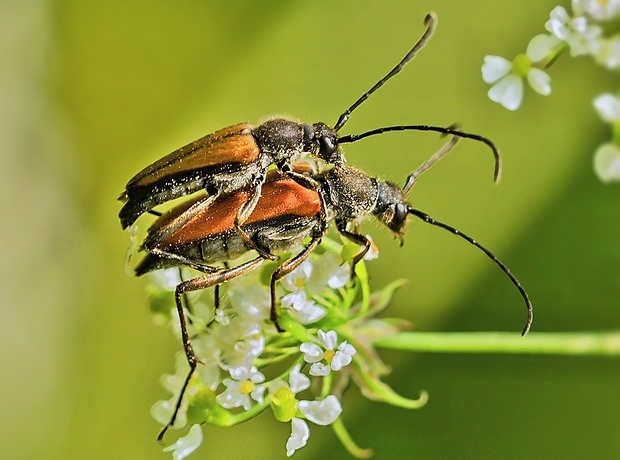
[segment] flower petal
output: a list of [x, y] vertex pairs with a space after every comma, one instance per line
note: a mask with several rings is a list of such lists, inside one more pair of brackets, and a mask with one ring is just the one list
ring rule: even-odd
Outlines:
[[193, 424], [187, 435], [178, 439], [175, 443], [163, 449], [164, 452], [173, 452], [173, 460], [183, 460], [192, 453], [199, 447], [203, 440], [202, 431], [199, 424]]
[[[166, 400], [159, 400], [151, 407], [150, 414], [159, 424], [164, 425], [168, 424], [170, 420], [176, 404], [172, 401]], [[176, 426], [176, 419], [175, 424]]]
[[611, 93], [606, 93], [596, 97], [593, 102], [595, 108], [602, 119], [608, 123], [614, 123], [620, 121], [620, 99]]
[[503, 57], [497, 56], [491, 56], [489, 55], [484, 57], [484, 63], [482, 67], [482, 78], [487, 83], [494, 83], [508, 74], [512, 67], [512, 63]]
[[287, 456], [289, 457], [293, 455], [297, 449], [304, 447], [306, 445], [309, 438], [309, 428], [307, 424], [304, 420], [297, 418], [293, 418], [291, 422], [292, 426], [292, 430], [291, 435], [288, 440], [286, 444]]
[[570, 20], [570, 17], [567, 12], [566, 9], [560, 6], [556, 6], [550, 13], [550, 19], [545, 23], [545, 28], [560, 40], [566, 40], [569, 34], [567, 24]]
[[338, 336], [337, 338], [337, 333], [333, 330], [326, 332], [320, 329], [319, 329], [317, 333], [319, 339], [323, 345], [327, 350], [332, 350], [336, 347]]
[[332, 289], [338, 289], [344, 287], [350, 278], [351, 270], [348, 265], [341, 265], [332, 271], [328, 279], [328, 286]]
[[527, 78], [529, 84], [533, 90], [542, 95], [548, 95], [551, 93], [550, 78], [548, 74], [542, 70], [537, 68], [533, 68], [528, 71]]
[[323, 359], [323, 351], [318, 345], [313, 343], [308, 342], [300, 344], [300, 350], [304, 355], [304, 360], [308, 363], [315, 363]]
[[332, 370], [337, 371], [351, 363], [352, 357], [349, 355], [338, 350], [335, 354], [330, 364]]
[[532, 38], [529, 43], [527, 49], [526, 54], [532, 62], [539, 62], [546, 58], [555, 46], [559, 44], [560, 40], [556, 37], [551, 35], [540, 34]]
[[291, 370], [289, 377], [289, 387], [293, 393], [297, 393], [306, 389], [310, 387], [310, 379], [304, 374], [300, 370], [302, 365], [298, 364]]
[[291, 308], [290, 312], [301, 324], [309, 324], [318, 320], [326, 315], [326, 310], [322, 307], [317, 305], [313, 300], [309, 300], [305, 291], [303, 290], [299, 290], [286, 295], [282, 299], [282, 304], [287, 307]]
[[333, 395], [329, 395], [323, 401], [298, 401], [298, 407], [299, 409], [307, 419], [318, 425], [324, 426], [333, 423], [340, 415], [342, 411], [341, 405], [337, 397]]
[[620, 181], [620, 148], [614, 144], [608, 143], [600, 146], [597, 150], [594, 156], [594, 169], [599, 178], [604, 182]]
[[509, 110], [517, 110], [521, 104], [523, 93], [523, 83], [522, 79], [514, 75], [508, 75], [501, 80], [490, 89], [488, 93], [488, 97], [495, 102], [500, 104]]
[[313, 365], [312, 363], [309, 373], [314, 376], [325, 376], [329, 374], [331, 370], [331, 367], [320, 362], [315, 362]]

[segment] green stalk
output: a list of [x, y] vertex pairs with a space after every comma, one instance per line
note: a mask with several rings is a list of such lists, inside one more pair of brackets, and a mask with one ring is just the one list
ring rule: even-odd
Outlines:
[[498, 353], [521, 354], [578, 355], [620, 356], [620, 332], [592, 333], [530, 333], [525, 337], [521, 337], [516, 333], [493, 332], [455, 333], [416, 333], [408, 332], [389, 337], [381, 338], [373, 343], [378, 347], [419, 352], [452, 353]]

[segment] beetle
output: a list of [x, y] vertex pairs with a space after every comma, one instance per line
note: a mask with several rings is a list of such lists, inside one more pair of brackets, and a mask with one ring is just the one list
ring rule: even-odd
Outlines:
[[[316, 190], [318, 185], [309, 178], [296, 174], [291, 165], [306, 155], [311, 155], [329, 164], [345, 161], [339, 144], [354, 142], [366, 137], [392, 131], [419, 130], [452, 134], [486, 143], [493, 151], [496, 158], [495, 179], [499, 178], [499, 154], [491, 141], [479, 135], [462, 132], [450, 127], [446, 128], [426, 125], [406, 125], [385, 127], [359, 134], [339, 137], [338, 132], [345, 126], [352, 112], [405, 66], [425, 44], [433, 33], [437, 20], [433, 12], [425, 17], [426, 30], [420, 39], [397, 65], [357, 100], [354, 104], [341, 114], [333, 128], [322, 122], [307, 124], [281, 118], [271, 119], [256, 127], [246, 122], [222, 129], [195, 141], [173, 152], [143, 169], [129, 181], [119, 198], [124, 204], [119, 214], [122, 227], [126, 228], [134, 223], [140, 215], [167, 201], [205, 189], [210, 199], [202, 200], [184, 214], [184, 220], [189, 220], [220, 196], [230, 194], [242, 189], [247, 189], [246, 201], [239, 207], [235, 216], [234, 228], [249, 245], [253, 245], [252, 238], [243, 231], [243, 224], [250, 216], [259, 199], [268, 168], [273, 165], [302, 185]], [[167, 231], [172, 234], [176, 229], [168, 226]], [[262, 252], [263, 256], [270, 258], [270, 253]], [[183, 220], [177, 220], [177, 225], [182, 226]], [[260, 252], [261, 247], [253, 247]]]
[[[283, 263], [274, 273], [271, 280], [271, 320], [277, 323], [277, 314], [275, 288], [277, 281], [294, 269], [310, 255], [327, 231], [329, 222], [333, 220], [339, 233], [363, 248], [353, 258], [352, 267], [359, 263], [370, 248], [371, 241], [355, 229], [357, 223], [372, 215], [392, 231], [402, 244], [409, 213], [425, 222], [442, 228], [464, 239], [481, 250], [499, 266], [521, 293], [528, 311], [528, 320], [521, 334], [526, 335], [532, 324], [532, 305], [526, 292], [511, 272], [493, 253], [459, 230], [441, 222], [410, 206], [407, 196], [419, 176], [451, 150], [458, 139], [454, 137], [449, 143], [408, 176], [402, 189], [393, 183], [370, 175], [343, 162], [339, 162], [327, 169], [312, 176], [319, 186], [318, 191], [305, 187], [276, 170], [270, 171], [262, 193], [252, 213], [244, 224], [243, 231], [253, 240], [250, 245], [235, 230], [234, 217], [252, 191], [246, 189], [212, 200], [208, 197], [197, 197], [179, 205], [155, 221], [150, 228], [141, 249], [149, 252], [134, 270], [138, 276], [153, 270], [178, 266], [186, 266], [205, 273], [204, 276], [183, 282], [176, 289], [176, 302], [182, 326], [185, 321], [181, 298], [184, 293], [218, 285], [252, 270], [266, 260], [288, 251], [309, 237], [311, 241], [299, 254]], [[233, 260], [253, 249], [258, 252], [258, 257], [233, 268], [220, 269], [209, 264]], [[189, 362], [196, 360], [185, 332], [184, 341]], [[308, 165], [297, 163], [296, 174], [311, 174]], [[206, 200], [209, 204], [196, 213], [192, 210]]]
[[[277, 171], [271, 171], [263, 187], [262, 194], [243, 228], [253, 241], [251, 246], [234, 230], [234, 216], [252, 191], [241, 191], [215, 199], [188, 220], [184, 216], [196, 203], [209, 198], [196, 198], [178, 206], [158, 219], [149, 230], [142, 248], [149, 252], [136, 268], [136, 275], [142, 275], [152, 270], [176, 266], [187, 266], [205, 273], [201, 276], [183, 282], [175, 288], [175, 300], [180, 322], [184, 347], [191, 370], [182, 389], [181, 398], [198, 361], [193, 350], [188, 332], [182, 297], [185, 293], [219, 285], [255, 269], [269, 258], [262, 253], [273, 255], [288, 251], [307, 238], [311, 240], [299, 253], [284, 261], [272, 274], [270, 283], [271, 303], [270, 317], [279, 330], [276, 294], [276, 283], [297, 267], [311, 254], [327, 231], [327, 223], [333, 219], [338, 231], [345, 237], [363, 247], [352, 260], [353, 268], [361, 260], [370, 247], [370, 239], [356, 230], [356, 222], [373, 215], [402, 241], [409, 214], [429, 224], [442, 228], [462, 238], [482, 251], [501, 269], [521, 294], [527, 309], [527, 321], [521, 335], [529, 333], [533, 319], [533, 309], [528, 294], [514, 275], [491, 251], [463, 232], [411, 207], [406, 197], [420, 175], [427, 170], [453, 148], [459, 137], [454, 137], [439, 151], [407, 177], [403, 188], [372, 176], [343, 162], [339, 162], [324, 171], [314, 174], [313, 179], [320, 185], [318, 190], [306, 188]], [[231, 268], [216, 268], [209, 264], [233, 259], [258, 247], [258, 257]], [[180, 405], [178, 400], [172, 419], [160, 434], [158, 440], [173, 423]], [[167, 227], [174, 228], [173, 232], [163, 231]], [[307, 169], [299, 174], [310, 174]]]

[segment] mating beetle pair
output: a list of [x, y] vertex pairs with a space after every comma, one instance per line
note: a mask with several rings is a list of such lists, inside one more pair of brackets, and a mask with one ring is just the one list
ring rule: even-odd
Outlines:
[[[434, 30], [437, 18], [432, 13], [426, 17], [427, 28], [422, 37], [399, 63], [341, 115], [333, 129], [321, 122], [310, 125], [282, 119], [270, 120], [257, 127], [241, 124], [226, 128], [195, 141], [152, 164], [132, 178], [120, 198], [125, 203], [119, 215], [123, 228], [130, 226], [144, 213], [165, 202], [203, 190], [208, 194], [188, 200], [157, 219], [150, 228], [142, 248], [149, 253], [135, 269], [138, 275], [157, 269], [173, 266], [187, 266], [203, 272], [202, 276], [181, 283], [174, 294], [180, 319], [185, 351], [190, 367], [185, 387], [197, 364], [188, 333], [182, 298], [184, 293], [222, 284], [255, 268], [309, 238], [309, 242], [301, 252], [281, 264], [271, 277], [271, 319], [277, 324], [276, 282], [302, 263], [316, 247], [327, 230], [329, 222], [333, 220], [342, 235], [363, 247], [352, 262], [354, 268], [370, 247], [369, 239], [356, 231], [354, 223], [361, 218], [374, 215], [400, 238], [409, 214], [454, 233], [480, 249], [497, 264], [519, 290], [528, 308], [528, 319], [522, 334], [528, 333], [532, 320], [532, 306], [527, 294], [506, 266], [487, 249], [465, 234], [411, 207], [406, 197], [417, 177], [451, 149], [459, 138], [470, 138], [488, 144], [495, 156], [495, 180], [500, 174], [499, 154], [493, 143], [486, 138], [454, 129], [423, 125], [403, 125], [380, 128], [357, 135], [337, 136], [353, 111], [402, 68], [424, 45]], [[340, 145], [385, 132], [406, 130], [433, 131], [454, 136], [439, 152], [407, 178], [404, 189], [371, 176], [345, 163]], [[210, 264], [232, 260], [252, 249], [259, 253], [256, 258], [231, 268], [216, 268]], [[325, 170], [313, 172], [298, 161], [309, 154], [326, 164]], [[172, 424], [180, 405], [179, 399], [172, 420], [160, 435]], [[277, 169], [268, 171], [273, 164]]]

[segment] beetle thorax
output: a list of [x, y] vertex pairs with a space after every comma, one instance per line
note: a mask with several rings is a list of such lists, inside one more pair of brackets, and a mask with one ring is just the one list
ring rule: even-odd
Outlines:
[[253, 130], [253, 134], [257, 141], [262, 153], [271, 157], [276, 165], [280, 166], [292, 164], [304, 154], [304, 125], [300, 123], [284, 119], [277, 118], [265, 122]]
[[327, 183], [329, 207], [335, 218], [340, 219], [352, 220], [364, 217], [372, 213], [376, 205], [377, 199], [377, 181], [363, 172], [344, 163], [340, 163], [324, 173], [324, 181]]

